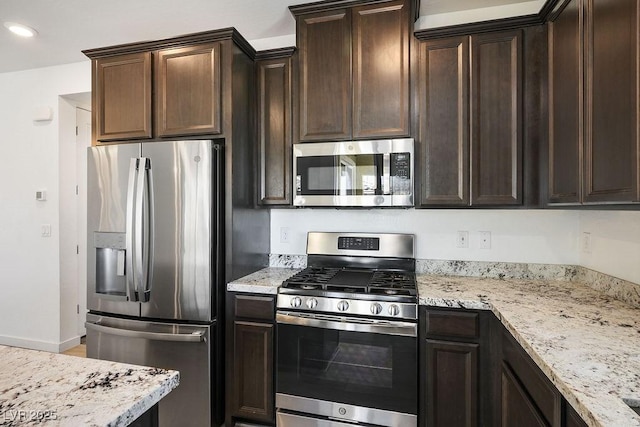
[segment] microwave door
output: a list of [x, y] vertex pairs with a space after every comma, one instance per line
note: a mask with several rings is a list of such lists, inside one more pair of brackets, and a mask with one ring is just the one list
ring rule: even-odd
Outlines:
[[134, 210], [131, 199], [134, 193], [137, 174], [135, 163], [140, 155], [140, 144], [121, 144], [109, 146], [93, 147], [88, 149], [87, 178], [88, 199], [87, 214], [87, 304], [88, 310], [123, 315], [140, 316], [140, 303], [136, 301], [136, 297], [132, 282], [134, 278], [131, 263], [132, 251], [126, 249], [129, 244], [127, 230], [127, 222]]

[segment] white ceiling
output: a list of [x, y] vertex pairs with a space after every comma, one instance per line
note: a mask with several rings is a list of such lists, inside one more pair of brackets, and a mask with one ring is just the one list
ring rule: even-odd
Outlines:
[[[289, 5], [307, 3], [311, 0], [79, 0], [0, 0], [0, 73], [82, 61], [87, 59], [80, 50], [140, 41], [160, 39], [190, 33], [228, 27], [234, 27], [249, 41], [294, 34], [295, 30], [294, 21], [288, 9]], [[509, 4], [526, 2], [531, 0], [422, 0], [420, 15], [437, 14]], [[35, 28], [39, 34], [34, 39], [24, 39], [14, 36], [1, 24], [8, 21], [21, 23]]]

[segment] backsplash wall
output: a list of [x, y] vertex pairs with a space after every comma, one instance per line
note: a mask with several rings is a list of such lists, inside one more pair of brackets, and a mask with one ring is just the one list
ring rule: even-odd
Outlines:
[[[542, 210], [437, 210], [395, 209], [305, 209], [273, 209], [271, 215], [271, 253], [299, 255], [306, 253], [306, 235], [307, 231], [394, 232], [416, 234], [416, 258], [421, 259], [492, 261], [574, 265], [578, 263], [577, 238], [579, 227], [579, 212], [574, 211]], [[469, 231], [469, 248], [457, 248], [456, 241], [457, 231]], [[480, 249], [480, 231], [491, 231], [491, 249]], [[282, 242], [283, 228], [289, 242]]]
[[[311, 231], [351, 231], [396, 232], [417, 234], [416, 255], [418, 259], [530, 263], [547, 264], [578, 265], [635, 283], [640, 285], [640, 212], [634, 211], [523, 210], [483, 210], [349, 209], [273, 209], [271, 215], [271, 254], [302, 255], [306, 253], [306, 232]], [[469, 248], [456, 248], [457, 231], [469, 231]], [[491, 249], [480, 249], [480, 231], [491, 231]], [[589, 234], [590, 244], [585, 248], [585, 233]], [[283, 229], [289, 242], [282, 242]]]

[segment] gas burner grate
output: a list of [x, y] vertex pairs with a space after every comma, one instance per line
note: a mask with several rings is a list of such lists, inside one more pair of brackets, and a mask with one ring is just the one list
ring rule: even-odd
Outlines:
[[[415, 273], [406, 271], [388, 270], [353, 270], [341, 268], [309, 267], [290, 278], [283, 283], [282, 287], [286, 289], [305, 291], [320, 291], [340, 292], [354, 294], [371, 294], [389, 296], [407, 296], [416, 295], [416, 286]], [[337, 279], [346, 274], [350, 280], [353, 273], [353, 281], [349, 280], [343, 281]], [[367, 277], [365, 282], [356, 283], [357, 279], [363, 277]]]

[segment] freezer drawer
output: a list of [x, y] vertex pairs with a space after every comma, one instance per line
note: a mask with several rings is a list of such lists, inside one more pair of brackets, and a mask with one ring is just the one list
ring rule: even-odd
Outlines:
[[151, 322], [123, 319], [87, 314], [87, 356], [93, 358], [176, 370], [180, 371], [180, 385], [159, 403], [159, 422], [161, 427], [184, 426], [192, 426], [196, 427], [212, 425], [212, 392], [214, 353], [210, 347], [213, 342], [214, 325], [206, 326]]

